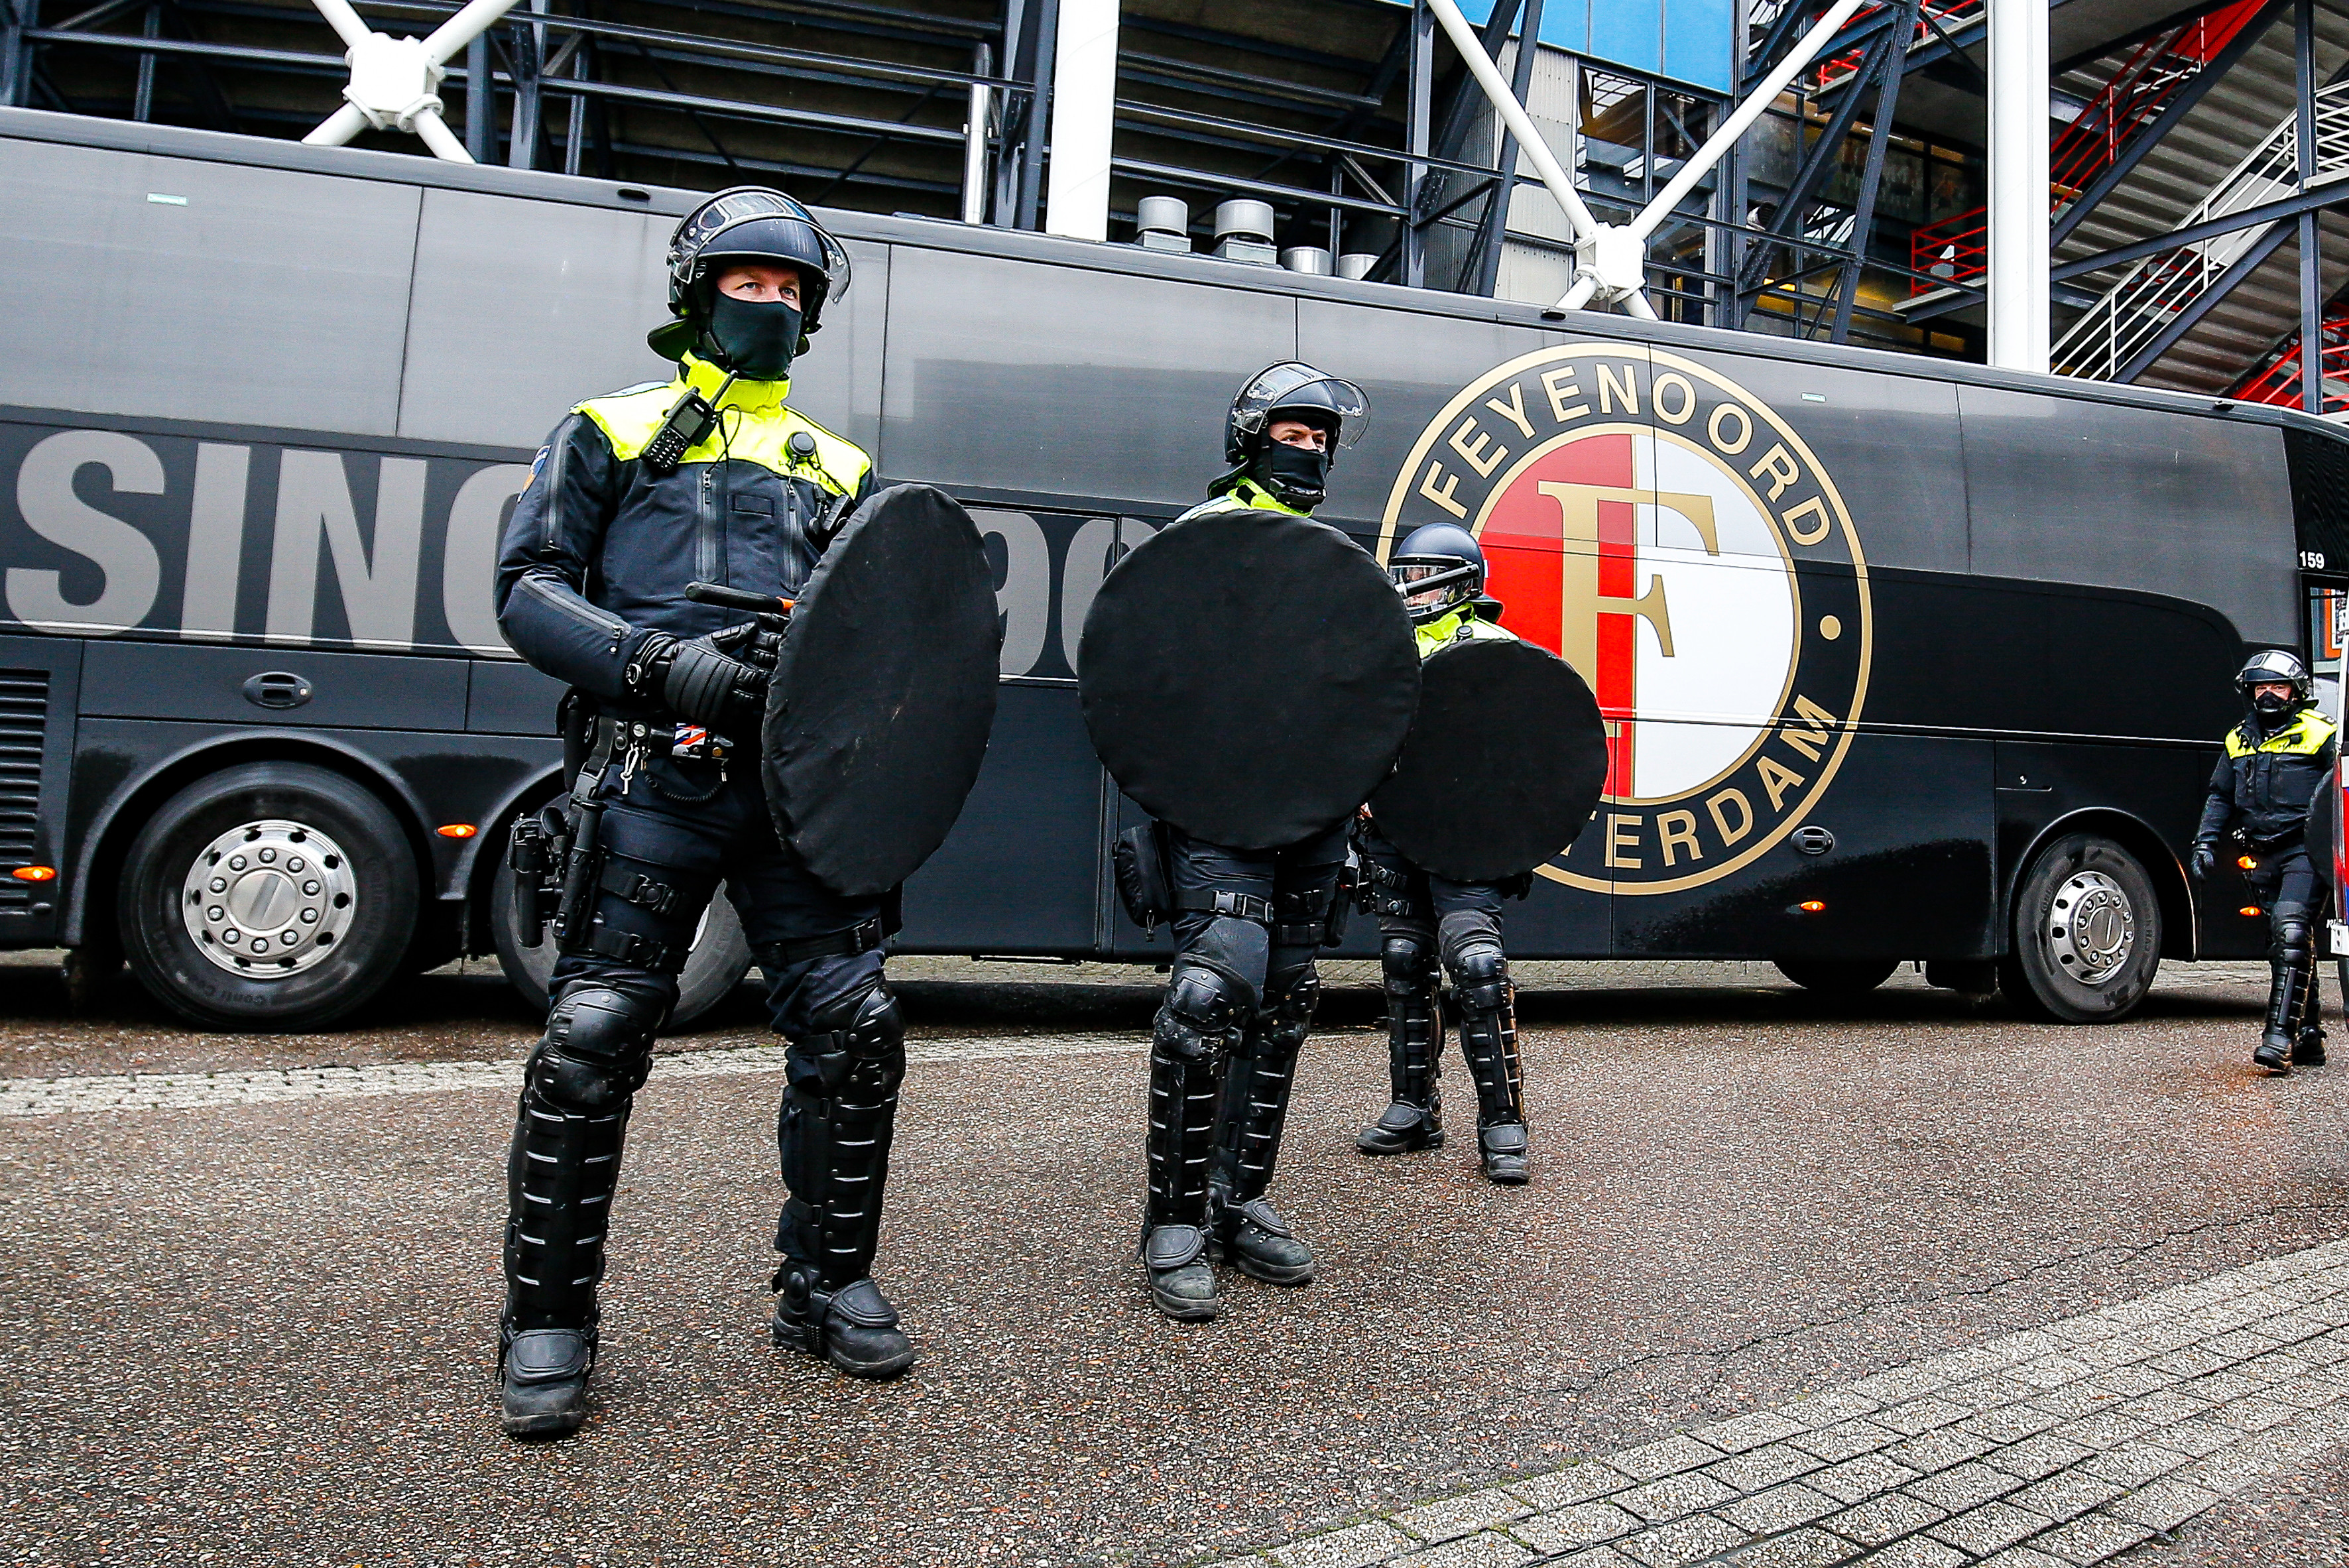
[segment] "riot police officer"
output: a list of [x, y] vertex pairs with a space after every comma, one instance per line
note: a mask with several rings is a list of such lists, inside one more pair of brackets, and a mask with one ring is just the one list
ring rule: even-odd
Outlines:
[[[1418, 868], [1381, 833], [1367, 808], [1355, 827], [1364, 907], [1378, 917], [1390, 1038], [1391, 1105], [1356, 1138], [1361, 1152], [1381, 1156], [1444, 1145], [1439, 1088], [1445, 1011], [1458, 1022], [1462, 1050], [1476, 1091], [1480, 1167], [1495, 1183], [1521, 1184], [1528, 1179], [1528, 1147], [1511, 983], [1502, 944], [1501, 903], [1511, 891], [1522, 897], [1527, 879], [1514, 879], [1514, 885], [1454, 881]], [[1485, 563], [1480, 546], [1465, 529], [1435, 522], [1412, 531], [1388, 562], [1412, 619], [1423, 659], [1460, 641], [1515, 640], [1498, 623], [1500, 604], [1485, 596]], [[1437, 995], [1438, 960], [1450, 986], [1443, 1007]]]
[[[1241, 850], [1197, 840], [1168, 823], [1164, 829], [1177, 954], [1153, 1030], [1143, 1261], [1154, 1305], [1173, 1320], [1214, 1318], [1223, 1306], [1211, 1263], [1220, 1259], [1267, 1283], [1301, 1286], [1315, 1275], [1315, 1253], [1265, 1197], [1276, 1162], [1297, 1061], [1318, 997], [1314, 954], [1324, 939], [1347, 856], [1343, 821], [1305, 841], [1270, 851]], [[1305, 518], [1323, 500], [1334, 451], [1357, 438], [1368, 407], [1361, 388], [1305, 364], [1271, 366], [1243, 387], [1227, 413], [1226, 455], [1233, 468], [1209, 486], [1210, 499], [1180, 520], [1245, 508]]]
[[799, 591], [873, 477], [865, 452], [788, 406], [790, 367], [849, 285], [847, 253], [801, 204], [773, 190], [739, 186], [710, 198], [678, 223], [667, 253], [670, 319], [649, 336], [678, 375], [581, 403], [555, 428], [504, 531], [495, 595], [502, 631], [523, 657], [574, 693], [572, 865], [544, 1037], [528, 1061], [511, 1157], [502, 1342], [504, 1429], [517, 1438], [562, 1436], [579, 1426], [596, 1352], [597, 1295], [626, 1124], [702, 913], [722, 880], [728, 885], [765, 976], [773, 1025], [790, 1045], [778, 1137], [787, 1197], [778, 1223], [773, 1339], [862, 1377], [893, 1377], [915, 1352], [871, 1273], [904, 1049], [899, 1014], [883, 977], [881, 902], [835, 896], [778, 841], [763, 799], [756, 753], [766, 679], [752, 616], [688, 598], [695, 579], [789, 599]]
[[2313, 686], [2307, 667], [2293, 653], [2271, 649], [2253, 655], [2235, 677], [2250, 712], [2226, 737], [2226, 753], [2214, 769], [2193, 849], [2191, 868], [2198, 880], [2209, 878], [2219, 864], [2221, 840], [2230, 837], [2241, 846], [2240, 864], [2271, 923], [2271, 988], [2266, 1023], [2253, 1060], [2276, 1073], [2324, 1064], [2316, 961], [2317, 931], [2327, 903], [2327, 882], [2309, 854], [2304, 840], [2313, 794], [2330, 778], [2337, 750], [2335, 726], [2314, 710]]

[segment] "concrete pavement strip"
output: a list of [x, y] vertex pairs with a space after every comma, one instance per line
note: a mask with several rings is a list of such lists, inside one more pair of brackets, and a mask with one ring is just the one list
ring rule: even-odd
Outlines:
[[[410, 1063], [177, 1074], [141, 1074], [0, 1079], [0, 1119], [247, 1105], [315, 1099], [412, 1094], [520, 1087], [523, 1063]], [[1067, 1035], [909, 1040], [906, 1053], [911, 1063], [1138, 1053], [1147, 1046], [1141, 1037]], [[659, 1055], [655, 1059], [655, 1080], [781, 1072], [786, 1050], [779, 1045]]]
[[1401, 1509], [1218, 1563], [1217, 1568], [1678, 1568], [1690, 1564], [1805, 1568], [1849, 1563], [1882, 1568], [2059, 1568], [2106, 1562], [2174, 1529], [2261, 1479], [2349, 1442], [2349, 1239], [2262, 1262], [1868, 1377], [1847, 1386], [1507, 1484]]

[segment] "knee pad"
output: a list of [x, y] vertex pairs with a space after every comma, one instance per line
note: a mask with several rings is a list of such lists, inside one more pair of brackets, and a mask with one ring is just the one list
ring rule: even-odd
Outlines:
[[1187, 1062], [1207, 1057], [1216, 1046], [1232, 1037], [1253, 1009], [1253, 999], [1232, 975], [1204, 965], [1178, 962], [1171, 975], [1167, 993], [1154, 1026], [1154, 1047]]
[[1508, 993], [1508, 965], [1494, 923], [1489, 916], [1476, 912], [1459, 912], [1444, 918], [1441, 934], [1444, 966], [1464, 1006], [1483, 1010], [1495, 1010], [1505, 1005]]
[[878, 979], [827, 1006], [812, 1021], [819, 1026], [817, 1057], [828, 1090], [835, 1093], [853, 1083], [859, 1089], [880, 1094], [893, 1093], [902, 1081], [905, 1065], [903, 1020], [893, 995]]
[[2271, 956], [2275, 962], [2297, 965], [2309, 964], [2313, 958], [2313, 927], [2304, 916], [2297, 913], [2287, 913], [2275, 921], [2272, 935]]
[[525, 1072], [530, 1084], [554, 1104], [564, 1109], [588, 1113], [616, 1109], [642, 1086], [648, 1072], [652, 1042], [664, 1008], [642, 995], [590, 983], [564, 989], [551, 1008], [543, 1037]]
[[1309, 960], [1302, 965], [1268, 978], [1264, 995], [1264, 1010], [1277, 1024], [1298, 1025], [1309, 1022], [1318, 1002], [1319, 981], [1316, 966]]
[[[1184, 957], [1209, 969], [1217, 970], [1250, 992], [1250, 1003], [1267, 971], [1270, 954], [1270, 934], [1263, 924], [1229, 915], [1214, 916], [1206, 930]], [[1177, 974], [1183, 961], [1178, 960]]]
[[1426, 940], [1414, 934], [1391, 934], [1384, 937], [1381, 946], [1382, 977], [1389, 995], [1412, 995], [1425, 988], [1433, 978], [1433, 956]]

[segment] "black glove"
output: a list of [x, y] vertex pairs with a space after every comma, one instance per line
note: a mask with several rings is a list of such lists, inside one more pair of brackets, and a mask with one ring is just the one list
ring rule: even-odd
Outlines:
[[763, 711], [767, 674], [727, 655], [703, 641], [681, 641], [661, 632], [647, 635], [627, 668], [627, 682], [634, 695], [657, 701], [693, 722], [715, 728], [748, 727], [754, 729]]
[[2218, 862], [2215, 848], [2207, 844], [2197, 844], [2192, 850], [2189, 863], [2190, 875], [2197, 881], [2206, 880], [2216, 871]]

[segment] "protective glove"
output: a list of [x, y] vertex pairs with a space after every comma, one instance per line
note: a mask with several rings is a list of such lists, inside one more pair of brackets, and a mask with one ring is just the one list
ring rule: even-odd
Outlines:
[[2216, 872], [2218, 861], [2214, 847], [2205, 844], [2197, 844], [2192, 850], [2189, 863], [2190, 875], [2197, 881], [2206, 880]]
[[656, 700], [686, 718], [713, 728], [754, 728], [764, 708], [767, 674], [701, 641], [681, 641], [664, 633], [649, 633], [628, 666], [628, 685], [637, 696]]

